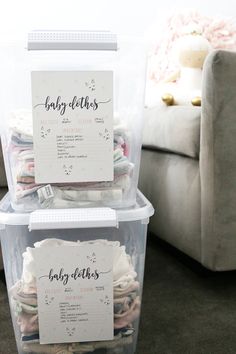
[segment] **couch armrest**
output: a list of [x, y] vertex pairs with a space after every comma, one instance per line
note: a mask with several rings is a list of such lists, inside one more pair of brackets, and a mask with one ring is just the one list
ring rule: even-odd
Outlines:
[[236, 269], [236, 53], [218, 50], [213, 52], [207, 57], [203, 70], [202, 112], [201, 123], [200, 160], [201, 196], [201, 225], [202, 263], [207, 267], [216, 270], [221, 270]]

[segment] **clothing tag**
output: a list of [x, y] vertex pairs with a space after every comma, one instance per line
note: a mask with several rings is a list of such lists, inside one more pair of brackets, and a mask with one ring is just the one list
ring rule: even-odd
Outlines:
[[46, 186], [41, 188], [37, 190], [37, 192], [39, 199], [40, 203], [44, 202], [45, 200], [50, 199], [54, 197], [54, 195], [51, 185], [46, 185]]
[[33, 71], [31, 75], [33, 116], [33, 135], [35, 159], [35, 177], [36, 183], [63, 183], [105, 181], [112, 181], [114, 176], [113, 165], [113, 71]]
[[114, 328], [113, 317], [113, 261], [112, 246], [101, 244], [87, 244], [82, 245], [38, 248], [33, 250], [35, 258], [37, 283], [39, 326], [40, 344], [110, 340], [112, 340]]

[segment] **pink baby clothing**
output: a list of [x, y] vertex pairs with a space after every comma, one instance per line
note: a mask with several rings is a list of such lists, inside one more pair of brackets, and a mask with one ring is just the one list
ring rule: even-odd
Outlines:
[[125, 327], [130, 324], [136, 319], [137, 319], [140, 314], [140, 309], [141, 305], [140, 300], [137, 296], [137, 299], [135, 300], [134, 301], [132, 310], [128, 311], [127, 314], [122, 317], [116, 318], [114, 320], [114, 328], [117, 329]]
[[20, 331], [23, 333], [27, 333], [38, 332], [39, 328], [38, 318], [38, 314], [29, 314], [22, 312], [18, 317], [17, 322], [20, 327]]

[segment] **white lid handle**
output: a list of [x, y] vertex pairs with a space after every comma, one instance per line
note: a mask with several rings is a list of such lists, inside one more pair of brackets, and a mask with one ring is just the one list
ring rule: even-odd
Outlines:
[[29, 230], [61, 229], [86, 228], [118, 227], [118, 223], [117, 214], [114, 209], [103, 207], [105, 208], [88, 208], [66, 209], [58, 209], [36, 210], [30, 214], [29, 226]]
[[102, 31], [104, 32], [96, 31], [33, 31], [28, 34], [28, 50], [108, 50], [117, 51], [117, 35], [107, 31]]

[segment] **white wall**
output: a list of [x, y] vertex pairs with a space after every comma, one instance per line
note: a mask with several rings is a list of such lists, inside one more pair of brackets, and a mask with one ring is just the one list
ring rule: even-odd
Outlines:
[[0, 38], [9, 33], [13, 35], [20, 34], [32, 29], [51, 29], [55, 28], [74, 29], [110, 29], [124, 33], [142, 33], [149, 25], [162, 19], [169, 13], [175, 10], [183, 8], [196, 8], [205, 14], [212, 15], [236, 16], [236, 4], [235, 0], [173, 0], [69, 0], [2, 0], [0, 15]]

